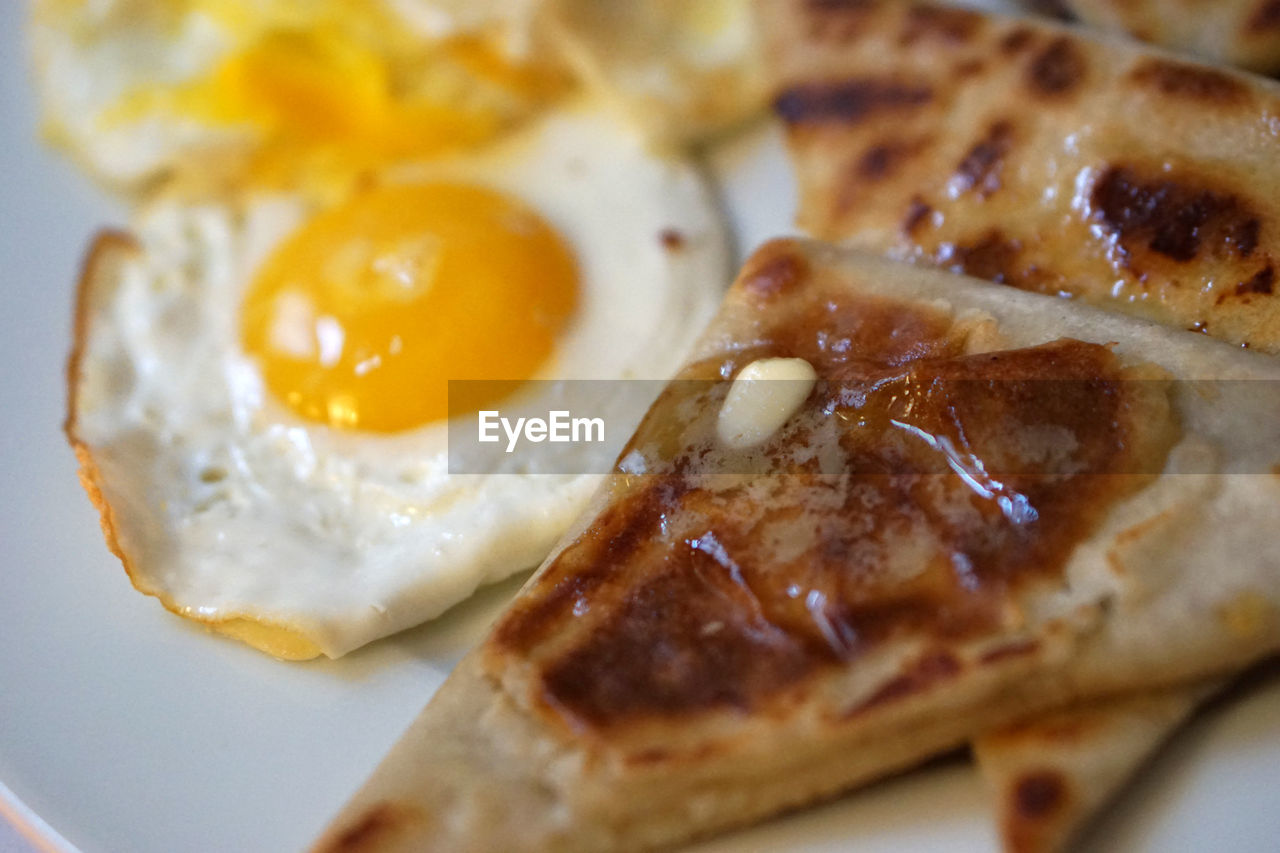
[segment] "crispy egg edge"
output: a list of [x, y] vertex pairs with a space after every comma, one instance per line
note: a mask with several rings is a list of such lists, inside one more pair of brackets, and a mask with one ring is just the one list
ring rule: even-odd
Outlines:
[[98, 290], [117, 265], [141, 253], [141, 246], [132, 234], [122, 230], [104, 229], [94, 236], [84, 257], [75, 290], [71, 348], [66, 365], [67, 399], [63, 431], [78, 461], [78, 477], [100, 519], [100, 524], [107, 547], [120, 561], [133, 587], [142, 594], [154, 597], [168, 610], [178, 616], [203, 625], [213, 631], [238, 640], [260, 651], [282, 660], [299, 661], [316, 658], [322, 654], [320, 646], [302, 630], [291, 626], [268, 622], [246, 614], [236, 614], [215, 618], [201, 617], [186, 611], [161, 590], [149, 585], [137, 571], [119, 541], [115, 512], [104, 494], [101, 474], [88, 445], [78, 434], [78, 397], [82, 378], [84, 353], [90, 331], [91, 307]]

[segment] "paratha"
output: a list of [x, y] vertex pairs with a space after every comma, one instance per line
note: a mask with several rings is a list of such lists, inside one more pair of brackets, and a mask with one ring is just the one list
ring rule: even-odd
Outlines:
[[[1277, 101], [1274, 83], [1208, 68], [1112, 39], [1093, 39], [1081, 31], [918, 3], [824, 3], [769, 0], [761, 5], [762, 29], [768, 36], [776, 109], [784, 122], [803, 192], [798, 219], [813, 234], [1031, 289], [1083, 298], [1106, 308], [1146, 316], [1270, 352], [1280, 350], [1271, 258], [1280, 239], [1267, 182], [1269, 166], [1280, 152], [1271, 120]], [[1064, 789], [1097, 793], [1096, 770], [1103, 766], [1119, 787], [1125, 755], [1142, 756], [1128, 737], [1132, 701], [1147, 708], [1148, 697], [1118, 700], [1111, 725], [1099, 704], [1082, 711], [1072, 743], [1059, 743], [1065, 710], [1038, 733], [1032, 721], [1019, 725], [1019, 737], [977, 742], [975, 752], [993, 790], [1016, 790], [1020, 780], [1006, 771], [1040, 759], [1037, 743], [1052, 744], [1062, 769], [1080, 768], [1085, 777], [1065, 780]], [[1009, 797], [997, 797], [1006, 846], [1024, 849], [1032, 837], [1045, 849], [1059, 849], [1103, 799], [1077, 799], [1040, 822], [1010, 818]], [[1147, 740], [1158, 744], [1180, 717], [1150, 715]], [[1191, 708], [1196, 696], [1167, 701]], [[1169, 18], [1199, 24], [1194, 15]]]
[[1172, 688], [1071, 706], [1024, 723], [1012, 725], [974, 740], [974, 756], [996, 803], [999, 834], [1008, 853], [1034, 853], [1065, 849], [1095, 814], [1106, 806], [1157, 748], [1219, 685], [1215, 680], [1205, 684]]
[[[620, 458], [619, 471], [477, 649], [468, 655], [316, 846], [320, 850], [639, 850], [678, 843], [824, 798], [951, 749], [986, 731], [1078, 701], [1197, 681], [1245, 666], [1280, 647], [1280, 477], [1268, 472], [1280, 459], [1276, 396], [1258, 393], [1280, 376], [1280, 363], [1202, 337], [1060, 301], [803, 240], [770, 242], [751, 257], [686, 367], [659, 398]], [[772, 357], [805, 358], [819, 379], [799, 410], [757, 449], [735, 450], [717, 441], [718, 404], [744, 365]]]
[[1280, 72], [1280, 4], [1274, 0], [1022, 0], [1029, 8], [1039, 11], [1072, 16], [1091, 26], [1126, 33], [1138, 39], [1200, 56], [1207, 60], [1241, 67], [1268, 74]]
[[801, 192], [799, 226], [812, 235], [1045, 293], [1067, 295], [1270, 352], [1280, 351], [1280, 302], [1275, 279], [1280, 259], [1280, 85], [1262, 78], [1192, 63], [1121, 39], [1098, 37], [1054, 23], [984, 15], [956, 8], [906, 2], [797, 0], [763, 0], [760, 9], [777, 115], [784, 122]]

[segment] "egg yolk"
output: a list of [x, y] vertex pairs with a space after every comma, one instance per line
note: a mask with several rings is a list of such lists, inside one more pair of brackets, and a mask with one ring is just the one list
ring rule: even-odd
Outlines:
[[[579, 292], [576, 261], [560, 235], [533, 210], [504, 194], [474, 186], [443, 183], [369, 189], [341, 206], [322, 212], [287, 239], [266, 261], [247, 293], [242, 310], [242, 345], [260, 364], [267, 389], [301, 417], [333, 426], [384, 432], [404, 430], [494, 404], [545, 365], [574, 310]], [[449, 405], [449, 380], [498, 380], [456, 388], [452, 413]]]

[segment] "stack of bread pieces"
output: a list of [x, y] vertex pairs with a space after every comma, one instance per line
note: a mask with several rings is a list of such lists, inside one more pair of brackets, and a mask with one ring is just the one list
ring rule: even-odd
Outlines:
[[[755, 19], [775, 121], [783, 125], [800, 191], [798, 224], [808, 237], [773, 241], [754, 251], [684, 368], [648, 412], [608, 484], [318, 842], [317, 850], [642, 850], [668, 847], [814, 803], [969, 744], [996, 797], [1001, 840], [1008, 851], [1063, 850], [1159, 744], [1209, 695], [1280, 650], [1280, 301], [1280, 84], [1072, 25], [893, 0], [760, 0]], [[720, 412], [746, 367], [782, 360], [812, 368], [799, 397], [756, 442], [726, 441]], [[1167, 35], [1173, 46], [1269, 68], [1259, 54]], [[1218, 12], [1256, 23], [1264, 11], [1224, 2]], [[1106, 4], [1080, 2], [1067, 9], [1104, 24]]]

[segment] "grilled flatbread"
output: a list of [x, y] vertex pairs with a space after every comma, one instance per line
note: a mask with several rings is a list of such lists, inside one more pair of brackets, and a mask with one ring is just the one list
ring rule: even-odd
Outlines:
[[1208, 60], [1272, 74], [1280, 70], [1280, 4], [1272, 0], [1023, 0], [1024, 5], [1039, 11], [1073, 16], [1091, 26], [1126, 33], [1138, 39], [1200, 56]]
[[[799, 219], [813, 233], [1031, 289], [1082, 296], [1104, 307], [1144, 315], [1272, 352], [1280, 350], [1271, 256], [1280, 241], [1268, 190], [1240, 195], [1233, 187], [1266, 187], [1267, 166], [1280, 151], [1268, 123], [1277, 98], [1274, 84], [1191, 64], [1115, 42], [1096, 42], [1070, 30], [912, 3], [822, 4], [771, 0], [763, 4], [761, 32], [769, 33], [777, 109], [786, 123], [804, 194]], [[1125, 757], [1145, 754], [1130, 737], [1132, 703], [1148, 708], [1150, 697], [1117, 700], [1110, 724], [1103, 703], [1082, 709], [1070, 744], [1058, 742], [1068, 712], [1062, 711], [1042, 730], [1025, 722], [1015, 738], [995, 734], [974, 744], [980, 767], [996, 791], [1016, 790], [1020, 779], [1009, 771], [1043, 758], [1038, 744], [1051, 744], [1060, 769], [1083, 773], [1063, 783], [1066, 790], [1088, 792], [1038, 820], [1018, 819], [1008, 796], [998, 798], [1005, 845], [1017, 849], [1060, 849], [1124, 776]], [[1149, 715], [1145, 741], [1160, 743], [1181, 715]], [[1203, 25], [1196, 15], [1167, 15], [1167, 21]], [[1193, 692], [1166, 704], [1193, 707]], [[1224, 4], [1215, 5], [1209, 17], [1231, 13]], [[1251, 196], [1268, 202], [1246, 213]], [[1098, 785], [1099, 767], [1115, 784]]]
[[1173, 730], [1179, 727], [1198, 705], [1217, 688], [1217, 682], [1189, 687], [1184, 686], [1074, 706], [974, 739], [973, 748], [979, 767], [997, 805], [1000, 838], [1009, 853], [1035, 853], [1065, 849], [1096, 812], [1104, 808]]
[[[1280, 477], [1263, 473], [1280, 459], [1278, 403], [1257, 380], [1280, 379], [1280, 363], [1208, 339], [1073, 304], [803, 241], [774, 241], [751, 258], [686, 368], [657, 400], [620, 459], [619, 472], [478, 647], [462, 663], [318, 844], [319, 850], [638, 850], [677, 843], [827, 797], [964, 743], [979, 734], [1076, 701], [1196, 681], [1246, 665], [1280, 647]], [[776, 357], [805, 359], [818, 382], [778, 430], [746, 450], [719, 438], [718, 417], [732, 378], [749, 363]]]
[[1271, 352], [1280, 351], [1280, 300], [1275, 281], [1280, 262], [1280, 86], [1268, 80], [1191, 63], [1123, 41], [1099, 40], [1063, 26], [907, 2], [763, 0], [760, 13], [776, 92], [774, 110], [785, 123], [801, 191], [799, 225], [814, 235], [1044, 293], [1069, 295]]

